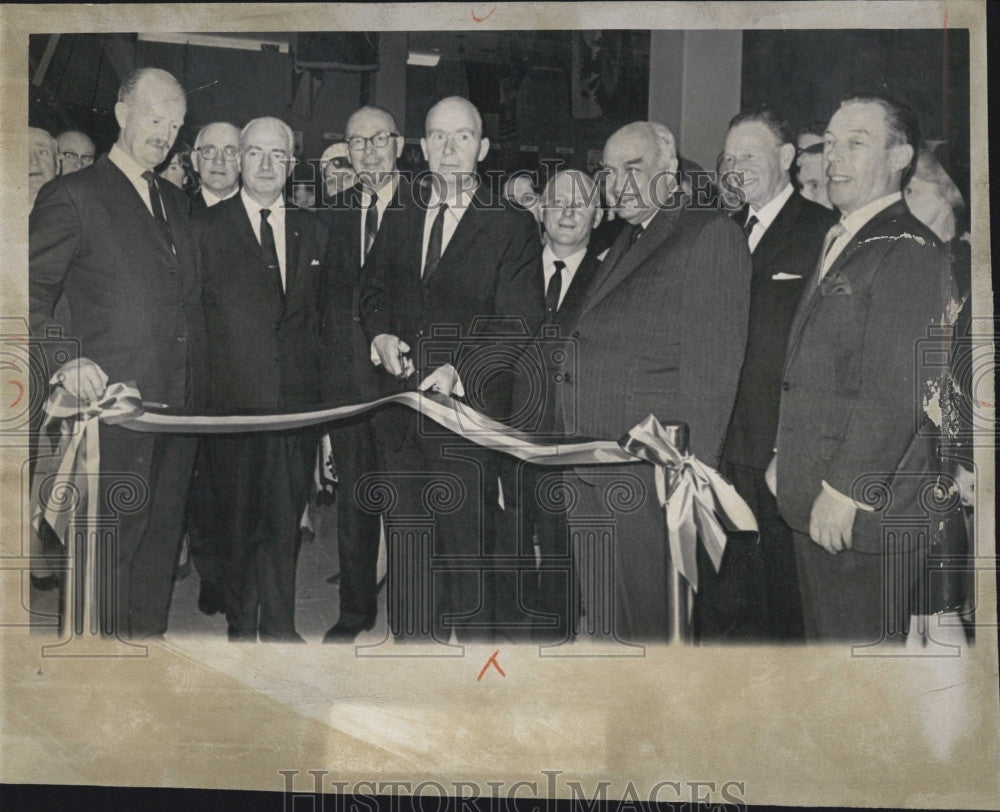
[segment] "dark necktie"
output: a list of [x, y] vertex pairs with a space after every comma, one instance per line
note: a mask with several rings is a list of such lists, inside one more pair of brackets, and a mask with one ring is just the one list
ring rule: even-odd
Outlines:
[[551, 323], [558, 309], [560, 296], [562, 289], [562, 272], [566, 265], [565, 261], [556, 260], [553, 264], [555, 270], [548, 283], [545, 297], [546, 321]]
[[159, 192], [156, 175], [151, 171], [148, 170], [142, 173], [142, 177], [147, 181], [151, 207], [154, 218], [166, 238], [170, 244], [172, 250], [176, 253], [170, 226], [166, 216], [161, 196]]
[[752, 233], [754, 228], [758, 223], [759, 221], [756, 215], [750, 215], [747, 220], [743, 227], [744, 235], [749, 239]]
[[442, 204], [434, 221], [430, 233], [422, 277], [425, 281], [434, 273], [441, 259], [443, 239], [443, 225], [447, 204]]
[[283, 296], [284, 290], [273, 230], [268, 220], [270, 209], [260, 209], [261, 218], [260, 229], [260, 240], [263, 257], [269, 273], [277, 281], [279, 290]]
[[364, 228], [365, 240], [364, 250], [365, 256], [369, 253], [376, 237], [378, 229], [377, 199], [373, 194], [365, 214]]
[[631, 249], [642, 235], [644, 231], [644, 226], [640, 223], [630, 225], [631, 230], [629, 236], [628, 246], [626, 248], [626, 252]]

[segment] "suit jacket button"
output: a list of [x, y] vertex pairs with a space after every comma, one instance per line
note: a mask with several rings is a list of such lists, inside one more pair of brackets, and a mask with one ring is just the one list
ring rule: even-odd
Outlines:
[[572, 338], [577, 339], [581, 337], [580, 331], [579, 330], [575, 330], [572, 334]]
[[167, 269], [169, 274], [176, 274], [177, 272], [177, 268], [173, 266], [171, 266]]
[[360, 316], [356, 315], [352, 317], [354, 322], [360, 322]]
[[785, 391], [789, 391], [791, 387], [790, 388], [790, 384], [786, 381], [783, 381], [781, 385], [782, 390]]

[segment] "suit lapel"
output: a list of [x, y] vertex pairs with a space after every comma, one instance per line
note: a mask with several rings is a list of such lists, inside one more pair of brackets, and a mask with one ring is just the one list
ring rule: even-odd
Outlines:
[[296, 209], [286, 209], [285, 248], [286, 259], [285, 268], [285, 297], [292, 293], [298, 274], [298, 267], [302, 234], [301, 234], [304, 223], [301, 216], [302, 212]]
[[601, 263], [589, 249], [576, 272], [555, 317], [555, 324], [566, 326], [571, 323], [579, 312], [592, 285]]
[[629, 249], [630, 229], [624, 229], [619, 235], [602, 265], [581, 314], [586, 313], [594, 307], [651, 255], [672, 233], [684, 204], [659, 211], [636, 242]]
[[447, 245], [442, 252], [440, 261], [435, 269], [423, 279], [424, 284], [428, 284], [432, 278], [455, 263], [457, 258], [461, 257], [466, 248], [471, 245], [484, 224], [484, 220], [478, 208], [478, 198], [473, 198], [460, 220]]
[[[106, 155], [101, 157], [94, 169], [101, 168], [109, 193], [105, 199], [113, 202], [114, 207], [124, 215], [134, 220], [153, 237], [164, 250], [172, 253], [169, 240], [135, 187], [124, 173]], [[171, 208], [166, 203], [165, 210]]]
[[753, 254], [754, 265], [767, 269], [772, 264], [774, 259], [788, 243], [786, 236], [788, 232], [793, 230], [801, 208], [801, 199], [797, 193], [793, 193], [764, 233]]

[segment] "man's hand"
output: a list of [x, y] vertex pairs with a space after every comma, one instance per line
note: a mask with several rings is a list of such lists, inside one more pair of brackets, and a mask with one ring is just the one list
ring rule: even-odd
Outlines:
[[67, 392], [85, 401], [98, 401], [103, 395], [108, 385], [108, 377], [96, 363], [84, 357], [80, 357], [69, 361], [61, 366], [51, 380], [53, 384], [63, 386]]
[[832, 495], [824, 488], [820, 492], [813, 504], [810, 521], [810, 535], [813, 541], [820, 545], [828, 552], [834, 554], [851, 547], [853, 525], [857, 510], [855, 506], [845, 499], [840, 499]]
[[407, 378], [413, 373], [415, 368], [413, 362], [405, 355], [410, 351], [410, 347], [395, 335], [387, 334], [380, 334], [373, 339], [372, 345], [386, 371], [397, 378]]
[[425, 391], [429, 390], [447, 395], [453, 395], [459, 398], [465, 394], [459, 376], [454, 366], [450, 364], [445, 364], [432, 372], [423, 379], [418, 386], [418, 391]]
[[765, 482], [769, 490], [773, 496], [777, 497], [776, 488], [776, 453], [772, 458], [765, 472]]

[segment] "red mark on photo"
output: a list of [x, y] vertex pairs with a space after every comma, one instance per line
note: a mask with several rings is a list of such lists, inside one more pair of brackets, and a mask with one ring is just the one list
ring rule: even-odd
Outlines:
[[485, 673], [491, 665], [495, 667], [502, 677], [505, 677], [505, 673], [496, 659], [500, 650], [496, 650], [487, 661], [479, 673], [477, 678], [477, 682], [480, 681]]
[[8, 408], [14, 408], [21, 400], [23, 396], [24, 392], [24, 386], [20, 381], [16, 380], [11, 380], [10, 383], [17, 387], [19, 393], [16, 399], [10, 404]]
[[495, 4], [488, 13], [481, 17], [477, 15], [475, 10], [471, 11], [472, 18], [475, 22], [479, 23], [484, 21], [490, 17], [496, 10], [497, 6]]

